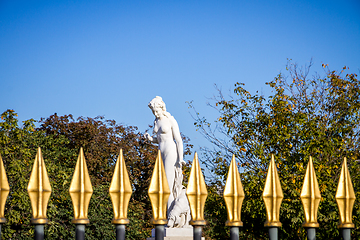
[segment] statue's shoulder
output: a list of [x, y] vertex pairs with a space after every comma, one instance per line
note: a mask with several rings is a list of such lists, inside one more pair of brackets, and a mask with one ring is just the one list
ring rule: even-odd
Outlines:
[[170, 121], [177, 124], [177, 122], [173, 116], [171, 115], [169, 118]]
[[169, 117], [169, 119], [173, 130], [174, 129], [175, 130], [176, 128], [176, 131], [179, 131], [179, 127], [177, 122], [173, 116]]

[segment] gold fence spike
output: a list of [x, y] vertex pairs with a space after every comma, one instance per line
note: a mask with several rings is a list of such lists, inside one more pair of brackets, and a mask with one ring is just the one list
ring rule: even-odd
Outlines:
[[70, 186], [69, 192], [73, 203], [74, 213], [74, 218], [71, 223], [78, 224], [88, 224], [89, 220], [87, 216], [88, 214], [88, 208], [89, 204], [93, 191], [92, 186], [88, 172], [84, 155], [83, 148], [81, 147], [80, 151], [73, 176]]
[[0, 156], [0, 224], [2, 224], [6, 222], [4, 215], [5, 204], [10, 190], [6, 173], [1, 155]]
[[228, 219], [225, 226], [243, 226], [243, 222], [241, 220], [241, 209], [243, 201], [245, 196], [242, 185], [239, 172], [236, 164], [235, 155], [233, 155], [228, 174], [227, 179], [225, 186], [224, 193], [224, 199], [227, 207]]
[[163, 163], [160, 150], [158, 150], [158, 154], [156, 160], [152, 176], [148, 192], [152, 206], [153, 212], [153, 218], [151, 219], [151, 223], [157, 225], [163, 225], [167, 224], [167, 218], [166, 214], [167, 208], [167, 204], [170, 193], [170, 191]]
[[350, 174], [347, 167], [347, 160], [348, 159], [344, 158], [336, 194], [335, 198], [339, 209], [340, 219], [338, 226], [338, 228], [354, 228], [355, 226], [352, 222], [352, 213], [355, 200], [356, 199], [353, 187], [351, 180]]
[[41, 149], [39, 146], [35, 159], [30, 178], [27, 190], [29, 195], [32, 207], [32, 215], [31, 224], [45, 224], [49, 222], [46, 216], [47, 207], [50, 196], [52, 191], [50, 183], [46, 169], [43, 157], [42, 156]]
[[282, 224], [279, 220], [279, 216], [281, 203], [283, 198], [283, 194], [281, 186], [276, 167], [274, 159], [274, 155], [272, 153], [270, 164], [269, 166], [263, 193], [263, 199], [266, 207], [267, 219], [264, 225], [266, 227], [281, 227]]
[[310, 157], [307, 167], [305, 176], [300, 197], [303, 205], [305, 217], [305, 222], [303, 223], [303, 227], [310, 228], [318, 228], [319, 224], [317, 221], [317, 213], [319, 205], [321, 198], [321, 196], [315, 171], [313, 164], [312, 157]]
[[121, 148], [120, 151], [119, 156], [116, 163], [113, 177], [110, 186], [109, 191], [113, 206], [114, 214], [114, 218], [112, 221], [113, 224], [128, 224], [130, 219], [127, 219], [127, 213], [129, 201], [132, 193], [132, 188], [127, 170], [123, 156], [123, 152]]
[[208, 194], [206, 186], [202, 172], [200, 166], [197, 153], [195, 152], [193, 163], [190, 173], [186, 194], [189, 201], [191, 212], [192, 219], [190, 222], [191, 225], [199, 226], [206, 225], [206, 221], [204, 219], [204, 208], [206, 199]]

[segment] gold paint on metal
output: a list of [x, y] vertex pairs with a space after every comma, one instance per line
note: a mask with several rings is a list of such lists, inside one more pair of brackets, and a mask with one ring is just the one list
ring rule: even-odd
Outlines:
[[283, 194], [281, 186], [276, 167], [274, 159], [274, 155], [272, 153], [270, 164], [269, 166], [263, 193], [263, 199], [266, 207], [267, 219], [264, 225], [266, 227], [281, 227], [282, 224], [279, 220], [279, 216], [281, 203], [283, 198]]
[[7, 177], [3, 162], [3, 161], [0, 154], [0, 224], [6, 223], [6, 218], [5, 220], [4, 213], [5, 205], [9, 192], [10, 188], [9, 186]]
[[190, 174], [186, 193], [189, 201], [191, 212], [192, 219], [190, 222], [191, 225], [199, 226], [206, 225], [206, 221], [204, 219], [204, 208], [206, 199], [208, 194], [206, 186], [202, 172], [200, 166], [197, 153], [195, 151], [195, 157], [194, 155], [193, 163]]
[[35, 159], [30, 178], [27, 190], [31, 201], [32, 209], [32, 215], [31, 224], [45, 224], [49, 222], [46, 216], [47, 207], [50, 196], [52, 191], [50, 183], [43, 158], [40, 147], [39, 146]]
[[158, 150], [158, 154], [156, 160], [152, 176], [148, 192], [152, 206], [153, 212], [153, 217], [151, 220], [151, 224], [158, 225], [163, 225], [167, 224], [167, 219], [166, 214], [167, 208], [167, 204], [170, 193], [170, 191], [163, 163], [160, 150]]
[[309, 228], [318, 228], [319, 224], [317, 221], [317, 213], [319, 205], [321, 198], [321, 196], [315, 171], [313, 164], [312, 157], [310, 157], [307, 167], [305, 176], [300, 197], [303, 205], [305, 216], [305, 220], [302, 227]]
[[241, 209], [243, 201], [245, 196], [242, 185], [239, 172], [236, 164], [235, 155], [233, 155], [228, 174], [227, 179], [225, 186], [224, 193], [224, 197], [227, 209], [228, 217], [228, 221], [224, 224], [227, 226], [236, 226], [238, 227], [243, 226], [243, 222], [241, 220]]
[[129, 201], [132, 193], [132, 188], [129, 177], [126, 167], [122, 149], [121, 149], [116, 163], [113, 177], [110, 186], [109, 191], [113, 206], [114, 215], [114, 219], [112, 221], [113, 224], [128, 224], [130, 219], [127, 219], [127, 214]]
[[347, 164], [347, 160], [348, 159], [344, 158], [336, 194], [335, 198], [339, 209], [340, 216], [340, 220], [338, 226], [338, 228], [354, 228], [355, 226], [352, 222], [352, 213], [355, 200], [356, 199], [351, 179], [350, 174], [348, 170]]
[[89, 220], [87, 216], [88, 214], [88, 208], [89, 204], [93, 191], [92, 186], [88, 172], [84, 155], [83, 148], [81, 147], [74, 173], [70, 186], [69, 192], [73, 203], [74, 211], [74, 218], [71, 223], [78, 224], [88, 224]]

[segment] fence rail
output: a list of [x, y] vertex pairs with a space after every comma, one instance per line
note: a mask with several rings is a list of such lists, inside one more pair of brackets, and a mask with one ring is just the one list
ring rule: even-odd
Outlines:
[[[44, 225], [48, 223], [46, 215], [47, 206], [52, 190], [40, 148], [38, 148], [28, 186], [28, 191], [32, 208], [32, 217], [31, 222], [34, 226], [34, 240], [44, 240]], [[80, 240], [85, 239], [85, 226], [89, 223], [88, 214], [88, 207], [93, 191], [84, 156], [83, 150], [81, 147], [69, 191], [73, 203], [74, 217], [72, 221], [76, 226], [75, 239]], [[114, 217], [111, 223], [116, 226], [116, 240], [125, 240], [125, 227], [129, 222], [127, 215], [128, 204], [132, 193], [131, 185], [123, 157], [122, 150], [120, 150], [109, 191], [113, 205]], [[148, 192], [153, 210], [153, 218], [150, 222], [155, 225], [155, 240], [164, 239], [164, 228], [167, 223], [166, 214], [167, 202], [170, 192], [159, 150]], [[206, 225], [204, 217], [204, 208], [207, 195], [206, 185], [201, 170], [196, 152], [195, 154], [186, 191], [190, 206], [192, 219], [190, 223], [193, 227], [193, 240], [200, 240], [202, 236], [202, 227]], [[243, 226], [241, 219], [241, 208], [245, 196], [235, 158], [233, 155], [223, 195], [226, 205], [228, 217], [225, 225], [230, 227], [230, 240], [239, 239], [239, 228]], [[273, 240], [278, 239], [278, 228], [282, 226], [279, 217], [283, 194], [273, 154], [269, 165], [262, 197], [265, 203], [267, 220], [263, 225], [269, 229], [269, 239]], [[315, 240], [316, 230], [319, 226], [316, 218], [321, 196], [311, 156], [307, 166], [300, 197], [303, 205], [305, 218], [303, 226], [307, 231], [308, 240]], [[347, 166], [347, 160], [344, 158], [335, 198], [338, 206], [340, 217], [338, 227], [344, 240], [351, 240], [351, 229], [355, 227], [352, 221], [352, 211], [355, 200], [355, 194]], [[0, 155], [0, 240], [1, 240], [1, 227], [6, 221], [4, 215], [5, 203], [10, 190], [3, 162]]]

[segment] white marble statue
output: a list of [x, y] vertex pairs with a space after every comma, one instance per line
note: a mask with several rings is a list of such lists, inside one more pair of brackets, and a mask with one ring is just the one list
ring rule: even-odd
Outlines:
[[167, 227], [179, 227], [188, 226], [188, 222], [190, 221], [190, 217], [189, 204], [185, 194], [184, 187], [182, 184], [183, 177], [182, 172], [182, 165], [185, 163], [183, 159], [183, 144], [178, 125], [174, 117], [169, 114], [166, 110], [165, 104], [161, 97], [157, 96], [151, 100], [148, 106], [152, 111], [155, 117], [153, 132], [153, 136], [151, 136], [146, 132], [144, 137], [154, 143], [158, 143], [159, 148], [163, 162], [169, 186], [171, 192], [167, 204], [167, 211], [169, 222]]
[[191, 219], [191, 215], [189, 203], [186, 194], [186, 189], [184, 186], [180, 194], [174, 201], [174, 205], [169, 214], [168, 219], [168, 226], [171, 227], [179, 227], [177, 228], [186, 227], [190, 227], [189, 223]]

